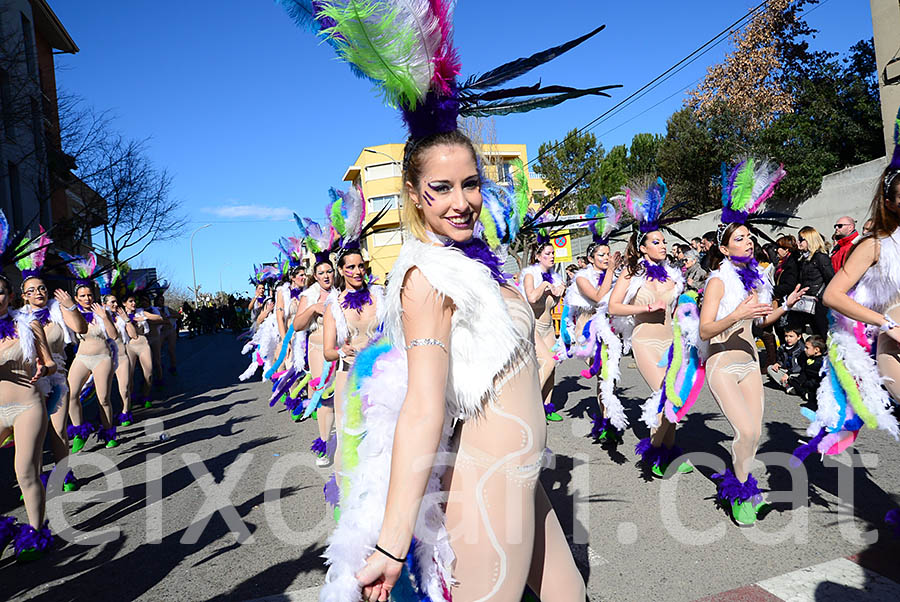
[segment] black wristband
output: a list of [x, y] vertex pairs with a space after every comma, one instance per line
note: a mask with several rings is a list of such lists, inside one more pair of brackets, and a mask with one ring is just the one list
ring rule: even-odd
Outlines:
[[405, 564], [405, 559], [401, 559], [392, 555], [376, 544], [373, 548], [390, 559], [402, 564]]

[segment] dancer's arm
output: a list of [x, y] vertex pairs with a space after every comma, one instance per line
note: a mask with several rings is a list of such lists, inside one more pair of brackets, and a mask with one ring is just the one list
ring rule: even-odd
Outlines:
[[276, 321], [280, 338], [283, 339], [285, 336], [287, 328], [285, 322], [285, 318], [286, 312], [284, 302], [284, 296], [280, 290], [276, 290], [276, 299], [275, 303]]
[[856, 249], [852, 251], [841, 268], [835, 275], [824, 292], [823, 301], [825, 305], [851, 319], [886, 328], [886, 332], [893, 340], [900, 341], [900, 328], [891, 326], [887, 317], [858, 303], [848, 295], [848, 291], [856, 285], [868, 269], [878, 261], [880, 252], [879, 243], [872, 238], [868, 238], [859, 243]]
[[624, 299], [628, 289], [631, 279], [624, 271], [617, 280], [610, 297], [609, 306], [609, 314], [616, 316], [628, 316], [645, 314], [660, 311], [665, 311], [667, 304], [663, 301], [658, 301], [648, 305], [639, 305], [625, 304]]
[[271, 314], [274, 307], [274, 302], [271, 300], [267, 300], [262, 311], [260, 313], [257, 319], [257, 324], [262, 325], [266, 318]]
[[[122, 307], [119, 307], [117, 311], [118, 317], [124, 321], [125, 325], [125, 330], [130, 339], [133, 340], [137, 339], [138, 337], [137, 331], [132, 320], [130, 320], [127, 314]], [[129, 341], [123, 341], [123, 343], [127, 343]]]
[[35, 320], [30, 323], [30, 327], [34, 334], [35, 348], [37, 356], [35, 368], [35, 373], [30, 381], [34, 383], [43, 376], [51, 375], [57, 371], [58, 367], [53, 358], [48, 345], [45, 333], [39, 322]]
[[[407, 555], [420, 506], [440, 442], [445, 409], [445, 392], [449, 369], [449, 347], [452, 311], [452, 303], [449, 298], [437, 294], [422, 274], [416, 268], [406, 274], [401, 296], [403, 329], [407, 346], [413, 340], [440, 341], [445, 347], [432, 343], [414, 346], [408, 349], [408, 389], [397, 423], [393, 444], [390, 480], [384, 518], [377, 545], [393, 556], [401, 559]], [[383, 584], [391, 589], [400, 575], [403, 565], [376, 551], [367, 559], [367, 564], [357, 576], [363, 586]]]
[[77, 334], [83, 334], [87, 332], [88, 328], [86, 320], [78, 309], [76, 304], [69, 294], [61, 289], [55, 289], [54, 295], [59, 304], [65, 325]]
[[307, 297], [301, 296], [298, 307], [297, 313], [294, 317], [293, 322], [295, 332], [306, 330], [315, 320], [317, 316], [324, 313], [324, 303], [320, 303], [310, 304]]
[[119, 336], [116, 326], [103, 306], [97, 303], [93, 303], [92, 308], [95, 318], [99, 316], [103, 321], [106, 332], [108, 337], [114, 340]]
[[355, 355], [356, 351], [346, 340], [339, 350], [337, 347], [337, 341], [336, 322], [334, 316], [330, 310], [324, 311], [323, 329], [324, 351], [324, 357], [326, 361], [336, 361], [343, 356], [351, 356]]
[[[724, 332], [742, 320], [764, 318], [762, 326], [767, 326], [775, 322], [788, 310], [784, 307], [775, 308], [774, 304], [760, 303], [755, 295], [749, 295], [741, 302], [735, 310], [721, 319], [716, 319], [717, 313], [724, 294], [724, 284], [719, 278], [715, 277], [707, 280], [704, 297], [700, 313], [700, 338], [707, 341]], [[789, 308], [802, 296], [806, 289], [801, 289], [798, 284], [787, 299]]]
[[535, 285], [533, 276], [530, 274], [525, 274], [523, 281], [523, 285], [527, 300], [531, 304], [536, 304], [550, 289], [550, 283], [542, 280], [539, 284]]

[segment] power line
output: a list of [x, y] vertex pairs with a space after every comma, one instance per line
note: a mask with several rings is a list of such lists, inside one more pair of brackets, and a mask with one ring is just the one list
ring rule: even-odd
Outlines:
[[547, 154], [560, 146], [569, 138], [589, 130], [606, 118], [610, 117], [651, 91], [726, 39], [734, 29], [742, 27], [744, 23], [754, 17], [769, 1], [764, 0], [759, 4], [751, 9], [744, 15], [672, 66], [643, 86], [584, 126], [575, 131], [572, 135], [555, 144], [536, 157], [529, 161], [527, 165], [531, 165]]

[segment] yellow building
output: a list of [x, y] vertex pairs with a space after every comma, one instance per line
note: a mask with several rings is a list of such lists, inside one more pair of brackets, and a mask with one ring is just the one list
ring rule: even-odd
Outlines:
[[[360, 186], [367, 201], [367, 216], [373, 216], [385, 206], [391, 207], [389, 211], [363, 243], [372, 273], [383, 283], [400, 251], [404, 236], [400, 219], [401, 187], [401, 175], [404, 143], [392, 143], [363, 148], [353, 164], [345, 170], [343, 180]], [[481, 151], [486, 163], [485, 170], [488, 177], [498, 181], [505, 181], [509, 179], [512, 161], [519, 157], [526, 165], [528, 161], [526, 144], [491, 144], [482, 146]], [[529, 184], [533, 195], [540, 197], [547, 194], [547, 187], [543, 180], [529, 171]]]

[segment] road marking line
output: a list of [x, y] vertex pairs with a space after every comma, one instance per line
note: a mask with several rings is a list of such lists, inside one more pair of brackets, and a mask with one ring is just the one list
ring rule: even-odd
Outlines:
[[876, 600], [900, 599], [900, 584], [867, 569], [845, 558], [841, 558], [794, 571], [756, 583], [762, 588], [787, 602], [805, 602], [809, 600], [837, 599], [850, 600], [862, 598]]

